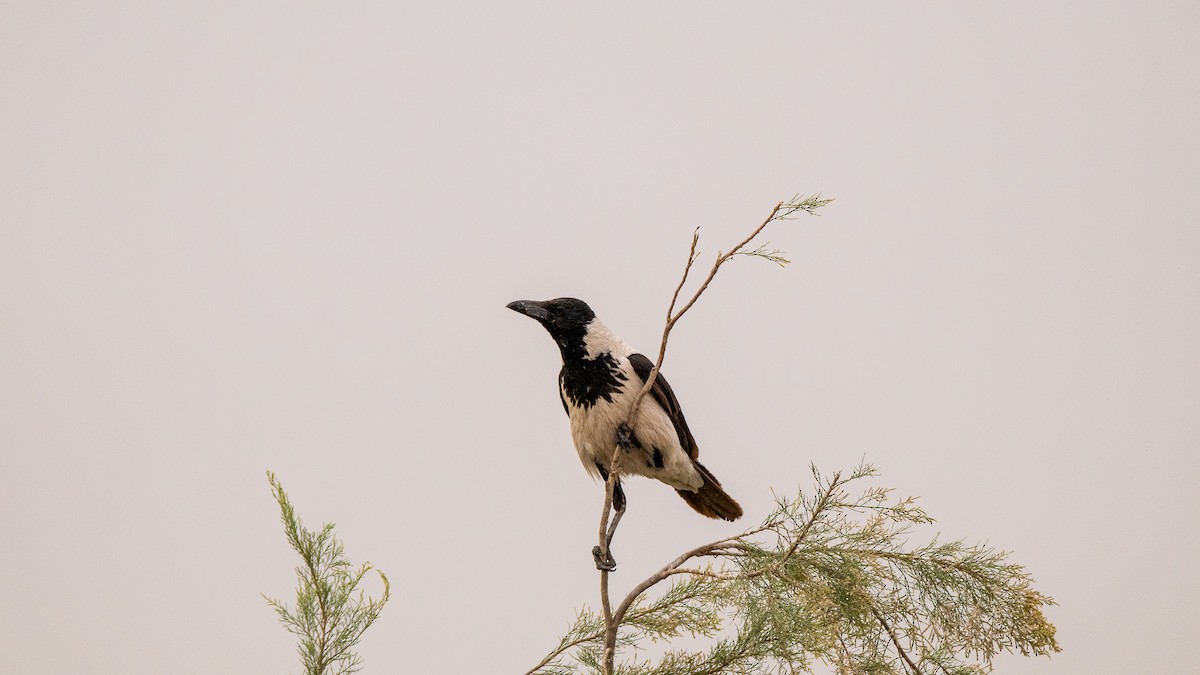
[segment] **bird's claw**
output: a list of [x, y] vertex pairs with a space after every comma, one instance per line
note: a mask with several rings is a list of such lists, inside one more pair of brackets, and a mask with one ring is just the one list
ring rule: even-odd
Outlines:
[[621, 423], [616, 430], [616, 443], [622, 448], [627, 450], [635, 446], [634, 438], [632, 429], [626, 423]]
[[616, 570], [616, 562], [610, 551], [603, 551], [599, 545], [592, 548], [592, 553], [596, 566], [597, 570], [610, 572]]

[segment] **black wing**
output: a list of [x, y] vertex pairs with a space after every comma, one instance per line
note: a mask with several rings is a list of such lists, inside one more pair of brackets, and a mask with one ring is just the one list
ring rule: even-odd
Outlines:
[[[693, 460], [698, 457], [698, 447], [688, 427], [680, 406], [669, 384], [660, 371], [656, 377], [649, 393], [667, 413], [673, 424], [682, 446]], [[653, 362], [644, 355], [639, 353], [629, 355], [630, 364], [643, 383], [648, 379], [653, 368]]]

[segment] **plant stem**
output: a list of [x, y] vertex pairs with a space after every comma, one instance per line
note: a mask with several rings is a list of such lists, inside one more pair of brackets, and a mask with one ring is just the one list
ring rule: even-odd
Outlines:
[[[816, 207], [803, 208], [804, 201], [794, 203], [778, 202], [766, 218], [743, 240], [727, 252], [719, 252], [707, 276], [696, 291], [678, 312], [675, 311], [681, 291], [697, 258], [696, 249], [699, 237], [699, 228], [694, 230], [685, 267], [673, 294], [668, 309], [657, 358], [643, 385], [632, 400], [626, 422], [627, 429], [633, 430], [640, 412], [640, 403], [653, 386], [662, 366], [671, 331], [684, 314], [692, 308], [715, 277], [720, 268], [760, 234], [767, 225], [777, 219], [784, 218], [798, 210], [811, 210]], [[641, 593], [672, 574], [683, 563], [716, 545], [731, 541], [726, 539], [689, 551], [632, 589], [614, 613], [610, 603], [608, 570], [600, 569], [600, 582], [601, 600], [605, 630], [602, 666], [604, 675], [614, 675], [617, 631], [628, 609]], [[615, 445], [610, 465], [599, 531], [599, 545], [603, 556], [608, 557], [608, 527], [616, 482], [619, 477], [619, 462], [621, 451], [619, 443]]]

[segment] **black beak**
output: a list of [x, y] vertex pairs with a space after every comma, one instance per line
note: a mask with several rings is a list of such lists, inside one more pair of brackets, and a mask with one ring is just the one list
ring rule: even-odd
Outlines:
[[542, 322], [549, 320], [550, 316], [544, 302], [525, 300], [517, 300], [507, 304], [506, 307], [512, 310], [530, 317]]

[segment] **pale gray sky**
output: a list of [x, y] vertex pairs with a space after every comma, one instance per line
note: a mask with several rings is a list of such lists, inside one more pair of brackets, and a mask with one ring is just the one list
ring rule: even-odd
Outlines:
[[[867, 458], [883, 469], [882, 483], [921, 497], [947, 537], [982, 539], [1013, 554], [1062, 605], [1050, 611], [1066, 651], [1051, 660], [1001, 659], [1000, 673], [1181, 673], [1193, 668], [1199, 634], [1195, 481], [1200, 474], [1200, 5], [1194, 2], [802, 3], [681, 3], [13, 2], [0, 3], [0, 620], [0, 671], [19, 673], [296, 673], [292, 642], [258, 595], [290, 596], [293, 564], [262, 472], [275, 469], [309, 524], [335, 521], [353, 559], [373, 561], [393, 579], [394, 599], [361, 648], [369, 673], [515, 673], [535, 664], [582, 604], [597, 604], [591, 555], [601, 493], [580, 468], [555, 391], [558, 353], [538, 326], [503, 308], [512, 299], [581, 296], [634, 347], [651, 351], [693, 227], [707, 256], [744, 234], [782, 197], [819, 190], [838, 199], [822, 217], [773, 226], [768, 238], [795, 261], [786, 271], [752, 259], [734, 263], [679, 328], [666, 367], [710, 468], [755, 519], [769, 507], [771, 491], [806, 486], [809, 461], [831, 471]], [[688, 546], [732, 530], [697, 517], [662, 485], [630, 481], [630, 513], [617, 537], [618, 590]]]

